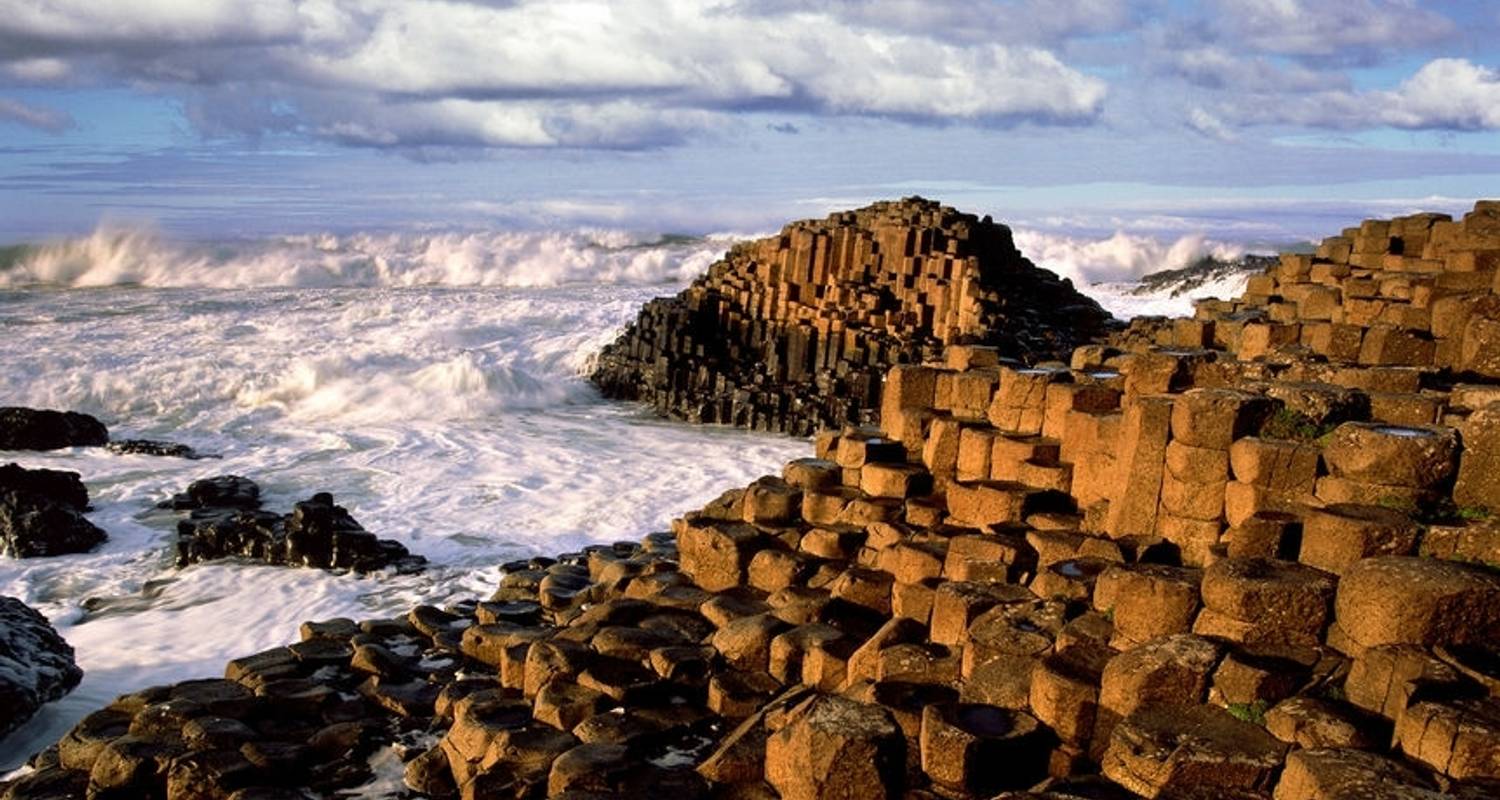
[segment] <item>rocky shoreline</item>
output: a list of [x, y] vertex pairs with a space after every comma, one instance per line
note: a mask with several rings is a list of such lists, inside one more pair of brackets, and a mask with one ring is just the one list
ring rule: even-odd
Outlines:
[[1434, 214], [1368, 222], [1325, 241], [1314, 255], [1285, 255], [1234, 301], [1201, 301], [1193, 319], [1142, 319], [1106, 338], [1024, 364], [994, 345], [956, 339], [885, 372], [878, 394], [879, 427], [850, 425], [818, 434], [813, 453], [642, 540], [509, 564], [493, 597], [447, 608], [419, 607], [399, 619], [309, 621], [297, 643], [232, 660], [222, 677], [136, 692], [91, 715], [0, 792], [0, 798], [323, 798], [399, 774], [408, 797], [937, 798], [1225, 798], [1271, 800], [1500, 797], [1500, 203], [1484, 202], [1459, 221]]

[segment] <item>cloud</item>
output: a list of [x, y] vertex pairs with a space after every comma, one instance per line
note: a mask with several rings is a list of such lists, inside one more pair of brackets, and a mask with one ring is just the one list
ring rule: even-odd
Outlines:
[[34, 106], [15, 100], [0, 97], [0, 122], [7, 122], [55, 134], [63, 132], [74, 125], [73, 117], [64, 112]]
[[1172, 51], [1160, 71], [1180, 77], [1199, 87], [1234, 91], [1238, 93], [1296, 93], [1347, 88], [1350, 82], [1346, 75], [1335, 71], [1316, 70], [1296, 64], [1280, 64], [1264, 57], [1241, 55], [1217, 44]]
[[70, 77], [72, 71], [68, 61], [56, 58], [26, 58], [0, 66], [0, 73], [17, 82], [27, 84], [55, 84], [64, 81]]
[[1429, 62], [1392, 90], [1319, 92], [1277, 103], [1243, 103], [1226, 105], [1222, 110], [1246, 124], [1266, 124], [1287, 123], [1310, 127], [1351, 130], [1378, 127], [1419, 130], [1479, 131], [1500, 129], [1500, 71], [1462, 59], [1440, 58]]
[[992, 0], [983, 3], [970, 0], [738, 0], [731, 7], [739, 12], [755, 15], [813, 11], [833, 17], [842, 23], [876, 29], [935, 36], [951, 40], [1057, 45], [1071, 38], [1117, 33], [1136, 24], [1139, 13], [1130, 0]]
[[1337, 60], [1374, 60], [1391, 53], [1444, 41], [1457, 33], [1458, 29], [1453, 20], [1410, 0], [1217, 0], [1212, 25], [1225, 40], [1242, 42], [1247, 49], [1260, 52], [1312, 58], [1333, 58]]
[[1428, 63], [1389, 95], [1391, 105], [1381, 111], [1386, 123], [1398, 128], [1442, 128], [1458, 130], [1500, 130], [1500, 71], [1461, 59], [1439, 59]]
[[1190, 110], [1186, 123], [1189, 128], [1200, 134], [1219, 141], [1230, 142], [1236, 139], [1236, 135], [1221, 119], [1200, 107], [1195, 107]]
[[[111, 0], [55, 0], [0, 15], [0, 53], [19, 54], [5, 69], [13, 73], [45, 59], [58, 75], [87, 75], [99, 83], [138, 86], [182, 97], [193, 121], [212, 134], [296, 133], [363, 147], [400, 149], [529, 147], [658, 148], [727, 129], [743, 111], [902, 119], [918, 123], [987, 125], [1090, 123], [1100, 115], [1108, 87], [1037, 44], [945, 35], [945, 24], [910, 25], [912, 0], [801, 4], [631, 0], [603, 3], [580, 0], [271, 0], [250, 4], [229, 0]], [[1041, 0], [1020, 0], [1005, 5], [1023, 16], [1049, 19], [1036, 41], [1118, 26], [1129, 8], [1125, 0], [1065, 0], [1051, 16], [1033, 14]], [[944, 2], [931, 16], [951, 26], [970, 22], [974, 12], [964, 4]]]

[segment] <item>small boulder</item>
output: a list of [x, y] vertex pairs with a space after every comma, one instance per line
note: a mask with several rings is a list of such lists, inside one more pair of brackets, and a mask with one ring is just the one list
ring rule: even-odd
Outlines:
[[0, 738], [14, 730], [36, 713], [44, 704], [60, 698], [77, 686], [84, 674], [75, 662], [73, 648], [63, 640], [46, 618], [17, 599], [0, 596]]
[[65, 412], [17, 407], [2, 407], [0, 411], [0, 450], [52, 450], [73, 447], [105, 445], [109, 439], [107, 428], [94, 417], [74, 412]]

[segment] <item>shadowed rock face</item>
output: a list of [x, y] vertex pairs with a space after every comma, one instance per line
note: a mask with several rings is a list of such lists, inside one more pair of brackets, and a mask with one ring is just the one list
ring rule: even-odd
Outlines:
[[13, 407], [0, 408], [0, 450], [50, 450], [80, 446], [104, 446], [108, 441], [108, 432], [104, 425], [94, 418], [85, 414]]
[[44, 704], [60, 698], [77, 686], [83, 674], [74, 661], [74, 652], [43, 616], [14, 598], [0, 597], [0, 737], [4, 737], [34, 715]]
[[879, 407], [883, 373], [893, 364], [918, 362], [956, 343], [995, 345], [1000, 356], [1032, 361], [1063, 357], [1075, 346], [1100, 335], [1111, 318], [1099, 306], [1052, 273], [1036, 268], [1015, 249], [1009, 228], [917, 197], [790, 224], [778, 236], [738, 245], [679, 296], [651, 301], [624, 334], [602, 352], [592, 379], [608, 397], [649, 402], [662, 414], [683, 419], [807, 435], [822, 426], [872, 422]]
[[18, 558], [50, 556], [87, 552], [105, 540], [107, 534], [82, 516], [90, 500], [78, 473], [42, 469], [30, 470], [15, 464], [0, 465], [0, 554]]
[[412, 555], [397, 541], [380, 539], [364, 529], [344, 508], [335, 504], [332, 495], [323, 492], [295, 505], [291, 514], [281, 515], [261, 510], [260, 489], [253, 481], [237, 476], [220, 476], [193, 482], [186, 491], [159, 505], [163, 507], [190, 511], [190, 516], [178, 524], [177, 566], [226, 558], [239, 558], [285, 566], [302, 566], [335, 570], [349, 569], [361, 573], [394, 567], [403, 572], [419, 570], [426, 564], [422, 557]]

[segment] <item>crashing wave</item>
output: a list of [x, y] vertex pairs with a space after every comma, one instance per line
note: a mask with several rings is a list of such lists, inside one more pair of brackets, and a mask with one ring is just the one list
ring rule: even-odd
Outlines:
[[136, 285], [161, 288], [364, 287], [403, 287], [426, 286], [542, 287], [572, 284], [651, 284], [685, 282], [704, 271], [729, 245], [731, 237], [642, 236], [619, 231], [547, 231], [315, 234], [226, 242], [184, 242], [168, 240], [147, 229], [102, 228], [87, 237], [0, 249], [0, 286], [47, 285], [73, 287]]

